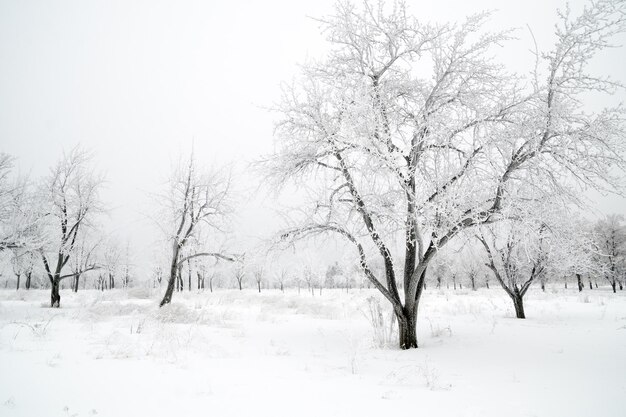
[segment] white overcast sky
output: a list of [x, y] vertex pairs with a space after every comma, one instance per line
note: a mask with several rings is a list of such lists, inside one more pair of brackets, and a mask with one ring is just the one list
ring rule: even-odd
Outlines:
[[[137, 246], [147, 246], [157, 237], [141, 214], [150, 208], [146, 192], [158, 189], [176, 156], [189, 150], [193, 139], [198, 159], [206, 164], [250, 160], [272, 149], [273, 114], [263, 109], [277, 99], [280, 81], [288, 81], [297, 73], [297, 64], [321, 54], [325, 45], [317, 22], [309, 18], [331, 13], [333, 1], [180, 1], [0, 0], [0, 150], [17, 157], [19, 169], [35, 177], [43, 175], [62, 153], [80, 143], [96, 154], [98, 167], [105, 172], [109, 183], [103, 195], [111, 210], [110, 229]], [[491, 21], [495, 28], [520, 27], [519, 40], [501, 52], [514, 69], [529, 70], [532, 44], [526, 24], [531, 28], [541, 47], [549, 49], [557, 7], [565, 5], [559, 1], [407, 1], [409, 8], [419, 19], [435, 21], [458, 20], [471, 13], [487, 9], [498, 10]], [[626, 83], [626, 48], [618, 48], [600, 57], [593, 67]], [[242, 223], [254, 233], [254, 223], [271, 224], [269, 210], [262, 210], [258, 216], [252, 216], [256, 201], [242, 214]], [[602, 199], [601, 210], [626, 213], [624, 198]], [[626, 97], [623, 92], [610, 103], [622, 102]], [[570, 3], [575, 10], [585, 3], [577, 0]]]

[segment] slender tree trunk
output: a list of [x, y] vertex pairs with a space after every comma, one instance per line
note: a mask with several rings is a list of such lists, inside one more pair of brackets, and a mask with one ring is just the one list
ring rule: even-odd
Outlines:
[[620, 291], [624, 290], [623, 289], [623, 286], [622, 281], [618, 281], [618, 283]]
[[187, 261], [188, 265], [188, 291], [191, 291], [192, 279], [192, 273], [191, 269], [190, 260]]
[[616, 283], [617, 282], [613, 281], [612, 280], [611, 285], [613, 293], [616, 293]]
[[17, 281], [16, 290], [16, 291], [19, 290], [20, 286], [20, 284], [21, 274], [16, 274]]
[[262, 282], [258, 281], [257, 280], [258, 292], [261, 293], [261, 283]]
[[60, 280], [57, 276], [55, 278], [51, 280], [51, 307], [55, 308], [59, 308], [60, 306], [60, 301], [61, 299], [59, 291], [60, 285]]
[[238, 283], [240, 291], [242, 290], [242, 281], [240, 280], [238, 280]]
[[584, 284], [583, 284], [581, 275], [580, 274], [576, 274], [577, 282], [577, 284], [579, 292], [582, 292], [584, 288]]
[[212, 294], [213, 290], [213, 279], [210, 279], [209, 282], [210, 291]]
[[541, 281], [540, 284], [540, 285], [542, 292], [545, 292], [545, 282]]
[[589, 281], [589, 289], [592, 290], [593, 288], [592, 283], [593, 282]]
[[31, 279], [32, 273], [27, 273], [26, 276], [25, 287], [28, 291], [30, 289], [31, 285]]
[[178, 265], [178, 261], [179, 249], [178, 244], [174, 243], [173, 253], [170, 270], [170, 275], [167, 286], [166, 291], [162, 300], [160, 304], [160, 307], [171, 302], [171, 301], [175, 286], [179, 277], [180, 277]]
[[284, 286], [282, 282], [280, 284], [280, 288], [281, 292], [284, 292]]
[[512, 296], [513, 301], [515, 309], [516, 317], [519, 319], [525, 319], [525, 315], [523, 303], [523, 297], [518, 293], [514, 293]]
[[81, 274], [77, 274], [75, 277], [74, 285], [73, 290], [75, 293], [77, 292], [79, 287], [80, 277]]

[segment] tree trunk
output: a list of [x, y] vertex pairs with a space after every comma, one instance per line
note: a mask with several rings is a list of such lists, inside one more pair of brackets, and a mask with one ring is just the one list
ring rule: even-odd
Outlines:
[[212, 293], [213, 291], [213, 281], [211, 278], [209, 281], [210, 292]]
[[620, 291], [624, 290], [623, 289], [623, 285], [621, 281], [618, 281], [618, 283]]
[[76, 293], [78, 290], [79, 285], [80, 277], [81, 274], [77, 274], [75, 277], [75, 279], [73, 291]]
[[26, 276], [25, 287], [28, 291], [30, 289], [31, 285], [31, 279], [32, 273], [27, 273]]
[[542, 291], [545, 292], [545, 282], [541, 282], [540, 284], [541, 288]]
[[172, 296], [179, 277], [180, 277], [178, 265], [178, 260], [179, 248], [177, 244], [174, 245], [173, 253], [170, 270], [170, 275], [167, 286], [166, 291], [162, 300], [160, 304], [160, 307], [171, 302]]
[[242, 290], [242, 281], [240, 280], [238, 280], [238, 283], [240, 291]]
[[191, 291], [192, 289], [192, 273], [191, 269], [190, 260], [188, 260], [188, 291]]
[[405, 307], [402, 317], [395, 314], [398, 322], [399, 344], [400, 348], [404, 350], [418, 347], [417, 341], [416, 324], [416, 319], [415, 315], [410, 312], [409, 313]]
[[261, 293], [261, 283], [262, 282], [258, 281], [257, 280], [258, 292]]
[[611, 282], [611, 286], [614, 294], [615, 292], [616, 294], [616, 282], [614, 281]]
[[579, 292], [583, 292], [582, 291], [584, 287], [582, 280], [582, 278], [580, 274], [576, 274], [578, 288]]
[[59, 293], [60, 281], [58, 278], [54, 278], [51, 283], [52, 284], [51, 289], [51, 307], [55, 308], [59, 308], [60, 306], [60, 300], [61, 298]]
[[593, 288], [592, 283], [593, 282], [589, 281], [589, 289], [592, 290]]
[[518, 293], [514, 293], [512, 297], [515, 309], [516, 317], [519, 319], [525, 319], [525, 315], [522, 296]]
[[19, 290], [20, 284], [20, 282], [21, 274], [16, 274], [17, 280], [16, 290]]

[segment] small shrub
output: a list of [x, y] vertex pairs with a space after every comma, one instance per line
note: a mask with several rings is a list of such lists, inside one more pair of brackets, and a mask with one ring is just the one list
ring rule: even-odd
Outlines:
[[371, 325], [373, 330], [373, 340], [375, 345], [380, 348], [393, 346], [395, 341], [397, 332], [395, 316], [391, 313], [384, 310], [378, 298], [371, 296], [366, 299], [367, 304], [366, 308], [363, 312]]

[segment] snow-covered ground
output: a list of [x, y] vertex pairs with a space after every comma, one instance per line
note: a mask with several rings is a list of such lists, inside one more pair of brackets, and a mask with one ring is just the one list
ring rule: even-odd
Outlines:
[[529, 292], [526, 304], [527, 320], [514, 319], [512, 304], [501, 289], [474, 291], [426, 290], [420, 309], [419, 349], [408, 351], [379, 347], [369, 318], [369, 297], [377, 295], [374, 291], [324, 291], [322, 296], [296, 292], [223, 290], [212, 293], [175, 293], [173, 305], [158, 310], [159, 293], [143, 290], [62, 292], [62, 309], [47, 308], [49, 294], [45, 291], [0, 291], [0, 416], [296, 416], [300, 417], [409, 415], [436, 416], [626, 416], [626, 296], [604, 290]]

